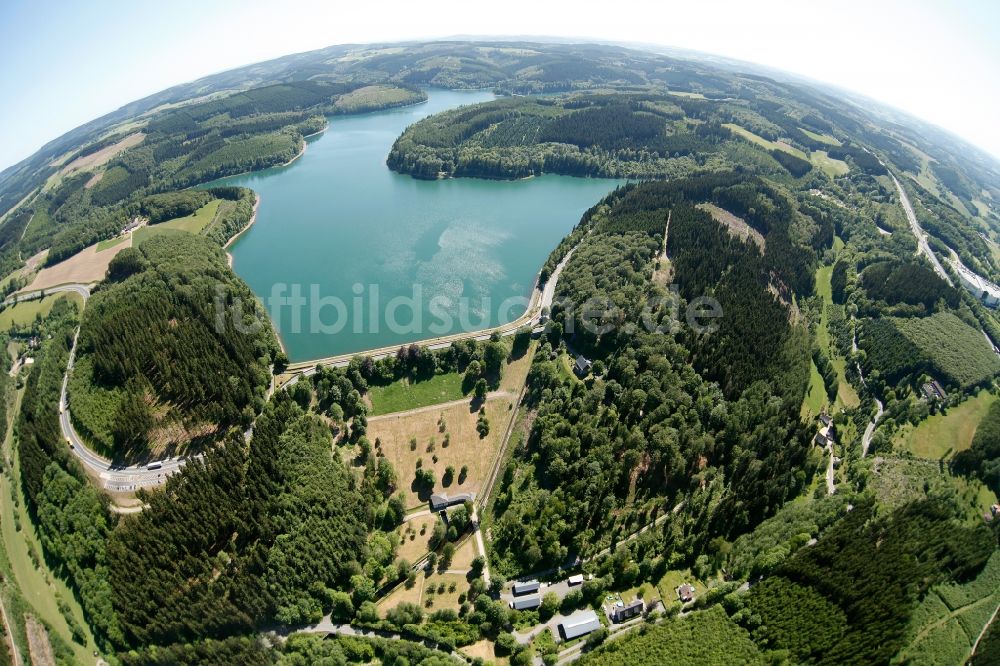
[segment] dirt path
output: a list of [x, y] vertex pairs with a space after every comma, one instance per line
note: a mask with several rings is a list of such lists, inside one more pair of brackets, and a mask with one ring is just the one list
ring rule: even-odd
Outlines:
[[985, 625], [972, 646], [969, 658], [970, 659], [974, 656], [980, 642], [985, 635], [992, 624], [995, 620], [1000, 609], [1000, 603], [994, 611], [989, 621]]
[[1, 596], [0, 598], [0, 615], [2, 615], [2, 619], [9, 651], [10, 651], [12, 663], [18, 665], [22, 663], [14, 636], [12, 626], [9, 620], [6, 607]]
[[48, 636], [47, 632], [43, 625], [30, 615], [25, 615], [25, 625], [28, 641], [30, 659], [33, 666], [55, 666], [55, 661], [54, 656]]

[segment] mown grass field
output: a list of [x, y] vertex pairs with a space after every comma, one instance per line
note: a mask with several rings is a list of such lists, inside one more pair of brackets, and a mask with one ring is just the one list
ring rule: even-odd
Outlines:
[[155, 225], [149, 225], [142, 227], [134, 232], [135, 238], [134, 242], [138, 244], [153, 236], [168, 233], [184, 232], [198, 234], [208, 226], [214, 219], [223, 200], [219, 199], [214, 199], [190, 215], [165, 221]]
[[849, 168], [845, 161], [829, 157], [827, 151], [818, 150], [811, 152], [809, 158], [813, 165], [819, 168], [832, 177], [845, 175], [849, 172]]
[[935, 414], [927, 417], [917, 427], [909, 426], [904, 427], [897, 436], [895, 444], [921, 458], [936, 460], [952, 456], [957, 452], [969, 448], [979, 423], [998, 398], [987, 390], [982, 390], [979, 394], [948, 410], [948, 414]]
[[459, 596], [468, 592], [469, 584], [465, 576], [460, 574], [434, 573], [427, 577], [421, 569], [412, 588], [407, 588], [405, 584], [400, 586], [376, 605], [380, 613], [383, 617], [387, 611], [404, 602], [416, 604], [429, 613], [436, 610], [445, 609], [459, 610]]
[[128, 241], [128, 235], [120, 236], [102, 241], [98, 242], [95, 250], [98, 252], [111, 248]]
[[842, 145], [840, 141], [834, 137], [824, 133], [819, 133], [800, 127], [802, 132], [814, 140], [834, 146], [840, 146]]
[[828, 403], [823, 379], [816, 366], [815, 362], [810, 359], [810, 379], [807, 393], [804, 400], [800, 413], [804, 420], [811, 420], [819, 415]]
[[462, 389], [463, 374], [457, 373], [438, 374], [423, 381], [411, 381], [405, 377], [385, 386], [371, 386], [368, 393], [372, 408], [371, 415], [382, 415], [462, 399], [467, 395]]
[[769, 150], [780, 150], [788, 153], [805, 160], [809, 161], [809, 156], [802, 151], [784, 142], [775, 142], [764, 138], [734, 123], [724, 123], [723, 126], [728, 128], [734, 133], [757, 145]]
[[[829, 330], [829, 317], [827, 308], [833, 303], [831, 281], [833, 266], [820, 266], [816, 272], [816, 292], [823, 300], [822, 312], [815, 331], [817, 345], [827, 352], [838, 379], [838, 393], [833, 408], [850, 408], [860, 406], [860, 400], [855, 389], [846, 378], [846, 360], [838, 354], [832, 345]], [[814, 363], [810, 362], [810, 385], [801, 410], [802, 417], [813, 417], [819, 414], [823, 407], [829, 405], [822, 379]], [[835, 238], [834, 247], [835, 251], [844, 246], [842, 240]]]
[[120, 243], [102, 249], [96, 244], [89, 246], [71, 257], [39, 271], [32, 283], [25, 290], [29, 291], [43, 289], [63, 284], [74, 283], [87, 284], [100, 281], [105, 278], [110, 261], [123, 249], [130, 245], [127, 243]]
[[[479, 491], [494, 459], [503, 433], [512, 414], [510, 397], [496, 397], [487, 401], [485, 407], [490, 426], [489, 434], [482, 439], [476, 430], [478, 411], [465, 402], [438, 409], [432, 408], [410, 413], [394, 414], [369, 418], [367, 438], [374, 443], [378, 440], [382, 454], [391, 462], [398, 476], [399, 488], [406, 495], [405, 503], [408, 509], [423, 505], [426, 500], [416, 492], [415, 480], [418, 460], [423, 468], [433, 470], [436, 479], [435, 492], [455, 493]], [[448, 465], [455, 469], [455, 477], [447, 487], [443, 480]], [[463, 480], [459, 474], [462, 466], [467, 466], [467, 475]], [[441, 432], [439, 421], [444, 418], [445, 430]], [[450, 439], [445, 447], [445, 435]], [[410, 443], [415, 438], [416, 446]]]
[[[33, 522], [27, 514], [21, 483], [17, 455], [12, 449], [11, 429], [9, 429], [3, 445], [4, 456], [12, 459], [13, 465], [5, 468], [0, 478], [0, 531], [10, 575], [19, 590], [24, 602], [30, 606], [30, 611], [45, 623], [61, 642], [71, 647], [76, 663], [92, 663], [96, 645], [89, 628], [84, 621], [83, 611], [69, 587], [51, 571], [42, 556], [42, 549]], [[84, 646], [73, 642], [70, 628], [59, 607], [61, 600], [76, 624], [82, 629], [85, 640]], [[21, 391], [9, 400], [7, 414], [12, 417], [19, 411]], [[20, 646], [24, 657], [28, 656], [26, 646]], [[11, 622], [20, 625], [19, 618], [11, 618]], [[8, 613], [14, 613], [14, 607], [7, 605]]]
[[82, 297], [74, 292], [50, 294], [40, 299], [21, 302], [0, 312], [0, 330], [7, 331], [13, 323], [19, 326], [28, 325], [38, 317], [44, 317], [48, 315], [55, 303], [61, 298], [66, 298], [76, 303], [78, 307], [82, 307]]

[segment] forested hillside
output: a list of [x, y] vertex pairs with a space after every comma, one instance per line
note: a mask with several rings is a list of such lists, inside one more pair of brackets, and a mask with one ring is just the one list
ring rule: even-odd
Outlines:
[[[157, 114], [138, 132], [114, 132], [63, 157], [66, 164], [84, 166], [60, 173], [12, 218], [0, 227], [0, 268], [7, 266], [5, 272], [39, 250], [51, 247], [46, 261], [53, 265], [95, 242], [116, 235], [133, 216], [153, 214], [160, 222], [166, 209], [149, 203], [153, 197], [225, 176], [287, 163], [303, 150], [303, 137], [323, 130], [327, 123], [325, 115], [356, 113], [419, 102], [427, 97], [422, 91], [389, 86], [352, 97], [348, 105], [336, 103], [365, 87], [359, 84], [318, 81], [300, 81], [286, 84], [265, 86], [221, 98], [189, 104]], [[130, 146], [91, 167], [86, 162], [90, 156], [118, 143]], [[12, 241], [4, 243], [5, 233]], [[21, 243], [13, 243], [15, 234]]]
[[[744, 153], [757, 153], [742, 160], [769, 174], [802, 177], [812, 168], [806, 159], [803, 168], [790, 171], [784, 163], [738, 139], [720, 123], [732, 118], [733, 111], [724, 104], [711, 105], [664, 94], [582, 94], [557, 98], [511, 98], [437, 114], [413, 125], [395, 142], [387, 161], [389, 168], [421, 178], [457, 177], [518, 178], [549, 173], [582, 176], [621, 177], [656, 177], [681, 175], [697, 168], [723, 169]], [[799, 132], [805, 142], [812, 140]]]
[[[808, 357], [805, 335], [790, 321], [788, 310], [770, 291], [761, 256], [752, 247], [734, 239], [713, 219], [690, 206], [701, 197], [723, 196], [732, 180], [712, 177], [638, 186], [618, 192], [585, 216], [584, 235], [559, 282], [552, 321], [558, 322], [537, 354], [529, 381], [530, 399], [537, 412], [529, 440], [505, 474], [492, 528], [497, 567], [510, 574], [562, 563], [571, 554], [586, 554], [636, 522], [683, 507], [665, 521], [662, 544], [677, 562], [697, 557], [713, 537], [735, 535], [752, 527], [802, 488], [808, 477], [807, 434], [798, 418]], [[671, 307], [685, 307], [694, 296], [715, 292], [725, 313], [714, 330], [696, 331], [682, 320], [671, 325]], [[606, 370], [585, 384], [562, 375], [548, 353], [563, 344], [600, 362]], [[671, 219], [667, 243], [680, 293], [676, 303], [650, 279], [668, 215]], [[595, 314], [567, 308], [584, 303], [600, 303], [598, 321], [585, 320]], [[778, 238], [780, 217], [760, 216]]]
[[191, 439], [210, 439], [234, 424], [246, 428], [262, 407], [269, 382], [269, 367], [279, 349], [265, 316], [248, 309], [237, 322], [224, 306], [239, 300], [243, 308], [256, 308], [257, 302], [248, 288], [227, 269], [222, 252], [206, 239], [186, 235], [177, 237], [154, 237], [135, 248], [128, 248], [117, 255], [108, 269], [113, 281], [92, 296], [84, 315], [69, 400], [77, 427], [104, 450], [116, 456], [145, 455], [150, 451], [185, 447]]

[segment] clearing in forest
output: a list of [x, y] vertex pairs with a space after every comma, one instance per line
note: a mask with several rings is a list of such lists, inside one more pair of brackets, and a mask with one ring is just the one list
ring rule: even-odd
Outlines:
[[103, 165], [121, 152], [142, 142], [146, 136], [142, 131], [129, 135], [117, 142], [92, 153], [75, 159], [62, 169], [62, 174], [67, 175], [77, 171], [85, 170]]
[[99, 251], [99, 244], [92, 245], [60, 263], [41, 269], [31, 284], [22, 291], [34, 291], [70, 283], [88, 284], [104, 280], [111, 260], [123, 249], [131, 246], [131, 242], [117, 244]]
[[741, 218], [711, 203], [703, 203], [697, 205], [697, 207], [710, 213], [715, 220], [726, 227], [732, 235], [744, 241], [750, 240], [756, 244], [759, 249], [763, 252], [766, 246], [766, 241], [760, 232], [754, 229]]
[[897, 445], [921, 458], [936, 460], [953, 456], [955, 453], [969, 448], [979, 423], [987, 413], [997, 397], [987, 390], [983, 390], [976, 396], [968, 399], [959, 405], [950, 408], [946, 414], [934, 414], [927, 417], [915, 427], [907, 425], [902, 428], [896, 440]]
[[[491, 469], [504, 434], [514, 414], [513, 404], [525, 383], [536, 346], [534, 341], [522, 356], [506, 364], [498, 389], [488, 395], [484, 405], [469, 398], [437, 405], [423, 405], [411, 410], [373, 416], [368, 419], [367, 437], [389, 461], [396, 471], [399, 486], [406, 496], [406, 507], [412, 508], [422, 505], [431, 494], [425, 489], [419, 489], [415, 482], [418, 460], [422, 469], [432, 470], [435, 478], [434, 492], [453, 494], [463, 492], [479, 493]], [[477, 429], [480, 406], [484, 406], [490, 430], [484, 437]], [[446, 478], [447, 467], [453, 467], [453, 478]], [[443, 385], [450, 386], [454, 380], [440, 379]], [[379, 398], [372, 398], [377, 407]], [[449, 376], [440, 374], [437, 379]]]

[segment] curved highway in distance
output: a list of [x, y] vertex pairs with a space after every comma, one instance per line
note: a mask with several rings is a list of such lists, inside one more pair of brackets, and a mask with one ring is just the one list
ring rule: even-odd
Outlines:
[[913, 234], [916, 238], [918, 243], [917, 255], [924, 254], [930, 262], [934, 270], [949, 286], [953, 286], [951, 279], [930, 247], [925, 233], [919, 223], [905, 190], [895, 175], [890, 171], [888, 172], [896, 187], [901, 205], [908, 220]]

